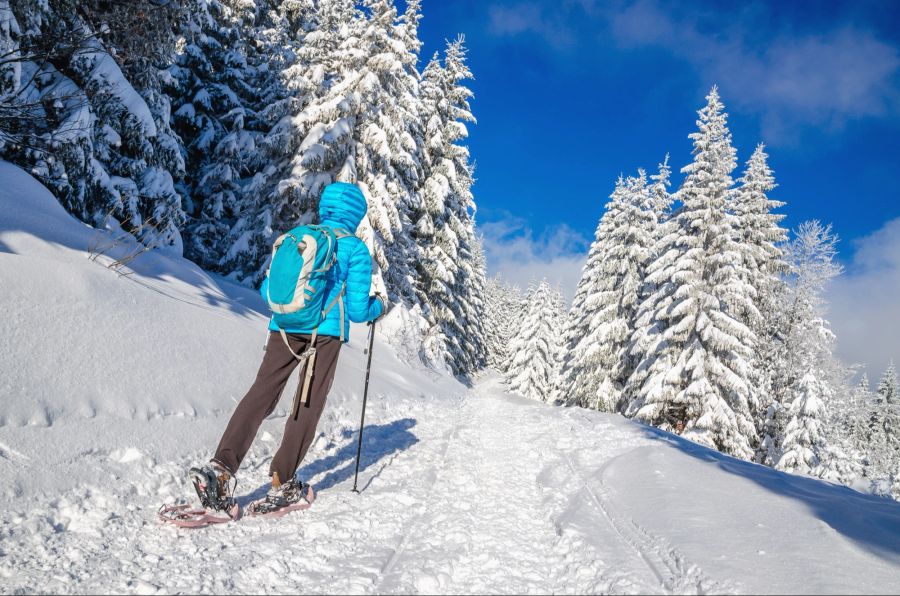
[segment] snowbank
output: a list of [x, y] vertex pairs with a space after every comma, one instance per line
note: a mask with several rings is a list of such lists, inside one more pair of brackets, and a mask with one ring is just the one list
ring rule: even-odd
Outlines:
[[[49, 425], [72, 414], [89, 418], [101, 415], [144, 420], [167, 415], [201, 417], [230, 411], [254, 379], [267, 335], [265, 305], [256, 292], [203, 272], [192, 263], [159, 250], [144, 254], [131, 263], [126, 276], [105, 266], [135, 247], [124, 242], [96, 261], [89, 260], [91, 246], [110, 244], [116, 233], [97, 231], [69, 216], [47, 190], [19, 168], [0, 161], [0, 279], [3, 285], [0, 294], [0, 360], [5, 371], [0, 386], [3, 403], [0, 426]], [[337, 379], [338, 394], [357, 389], [361, 379], [350, 375]], [[364, 343], [365, 328], [354, 329], [354, 348]]]

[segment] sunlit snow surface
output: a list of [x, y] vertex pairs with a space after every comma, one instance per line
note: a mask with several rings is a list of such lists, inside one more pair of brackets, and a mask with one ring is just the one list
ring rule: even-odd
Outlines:
[[[896, 592], [900, 583], [900, 504], [736, 460], [615, 416], [547, 406], [504, 393], [496, 376], [486, 375], [470, 387], [414, 363], [399, 309], [376, 340], [359, 495], [351, 493], [365, 361], [365, 327], [354, 329], [353, 341], [341, 354], [337, 379], [317, 439], [300, 473], [320, 489], [314, 508], [276, 520], [254, 519], [193, 532], [159, 525], [154, 514], [161, 503], [191, 497], [183, 475], [188, 466], [209, 457], [235, 403], [253, 380], [265, 337], [264, 306], [254, 293], [206, 274], [185, 260], [158, 252], [141, 256], [125, 278], [103, 266], [129, 248], [118, 247], [94, 263], [86, 257], [98, 233], [66, 215], [49, 193], [17, 168], [0, 162], [0, 495], [0, 592], [99, 592], [130, 593], [214, 592], [393, 593], [743, 593]], [[286, 403], [265, 424], [240, 474], [239, 495], [243, 503], [265, 490], [267, 467], [279, 439]]]

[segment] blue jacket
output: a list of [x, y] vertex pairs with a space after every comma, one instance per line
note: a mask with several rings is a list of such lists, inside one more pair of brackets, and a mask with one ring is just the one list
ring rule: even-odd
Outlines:
[[[329, 271], [329, 279], [327, 283], [325, 304], [330, 304], [337, 296], [342, 286], [346, 281], [346, 288], [343, 300], [345, 308], [344, 319], [345, 339], [349, 334], [349, 322], [366, 322], [378, 318], [382, 312], [382, 303], [370, 294], [372, 270], [370, 254], [365, 244], [357, 237], [351, 236], [338, 240], [336, 262]], [[354, 233], [367, 211], [366, 200], [360, 189], [352, 184], [339, 182], [328, 185], [324, 190], [319, 205], [320, 225], [338, 228]], [[340, 309], [336, 303], [318, 328], [318, 334], [336, 337], [340, 337]], [[311, 334], [313, 329], [288, 329], [287, 333]], [[267, 293], [268, 277], [259, 290], [265, 299]], [[270, 319], [269, 330], [278, 331], [278, 327]]]

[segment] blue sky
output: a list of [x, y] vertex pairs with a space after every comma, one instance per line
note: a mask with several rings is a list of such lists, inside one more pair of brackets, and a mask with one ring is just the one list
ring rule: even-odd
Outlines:
[[[458, 33], [465, 34], [475, 79], [473, 108], [479, 123], [471, 128], [470, 146], [477, 163], [478, 222], [486, 238], [490, 273], [501, 273], [522, 284], [534, 273], [552, 278], [571, 296], [589, 242], [617, 176], [642, 167], [652, 171], [668, 152], [675, 172], [690, 161], [691, 144], [687, 135], [695, 130], [696, 113], [713, 83], [719, 85], [742, 166], [758, 142], [766, 142], [779, 187], [772, 196], [788, 203], [784, 210], [789, 228], [811, 217], [830, 223], [841, 238], [841, 257], [854, 288], [835, 290], [832, 318], [839, 335], [859, 335], [859, 346], [873, 343], [869, 335], [877, 320], [847, 328], [843, 321], [860, 313], [854, 298], [874, 282], [887, 305], [878, 307], [900, 329], [900, 268], [900, 226], [890, 223], [900, 217], [900, 188], [895, 180], [900, 168], [900, 2], [773, 2], [769, 3], [566, 0], [424, 1], [421, 31], [424, 59]], [[841, 346], [848, 358], [875, 360], [872, 345], [863, 353], [846, 339]], [[900, 343], [884, 337], [877, 350], [900, 357]]]

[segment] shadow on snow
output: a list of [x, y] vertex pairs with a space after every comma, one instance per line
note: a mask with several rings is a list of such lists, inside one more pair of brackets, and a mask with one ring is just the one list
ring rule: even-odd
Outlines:
[[[362, 454], [360, 464], [359, 489], [362, 493], [390, 462], [390, 459], [383, 464], [373, 476], [363, 473], [383, 460], [408, 449], [420, 440], [410, 431], [416, 424], [416, 419], [404, 418], [380, 425], [366, 425], [363, 435]], [[341, 438], [347, 441], [336, 453], [321, 458], [302, 466], [297, 474], [298, 479], [313, 479], [322, 474], [326, 474], [313, 484], [317, 492], [330, 489], [341, 483], [353, 478], [356, 467], [356, 457], [358, 446], [358, 431], [343, 430]], [[251, 494], [239, 499], [242, 506], [246, 506], [250, 501], [264, 497], [270, 485], [266, 483], [259, 487]]]
[[650, 426], [643, 426], [643, 430], [653, 439], [661, 440], [690, 456], [713, 465], [726, 472], [751, 480], [772, 493], [800, 501], [821, 521], [870, 552], [891, 561], [896, 561], [900, 551], [900, 503], [890, 499], [862, 493], [845, 486], [814, 478], [778, 471], [762, 465], [737, 459], [690, 441], [681, 437]]

